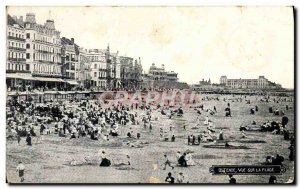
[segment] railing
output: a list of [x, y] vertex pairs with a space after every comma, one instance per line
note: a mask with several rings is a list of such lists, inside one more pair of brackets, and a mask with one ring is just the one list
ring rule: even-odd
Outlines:
[[23, 62], [27, 60], [24, 58], [8, 58], [9, 61], [16, 61]]
[[17, 47], [13, 47], [9, 46], [9, 50], [10, 49], [21, 51], [24, 51], [25, 53], [26, 49]]
[[36, 60], [39, 62], [46, 63], [54, 63], [56, 62], [50, 61], [40, 60]]
[[12, 39], [21, 41], [25, 41], [25, 39], [11, 36], [8, 36], [8, 39]]
[[62, 77], [62, 74], [54, 73], [43, 73], [35, 71], [33, 71], [32, 74], [32, 76], [42, 76], [57, 77]]
[[49, 51], [41, 50], [37, 50], [38, 52], [47, 53], [52, 53], [55, 54], [53, 52]]

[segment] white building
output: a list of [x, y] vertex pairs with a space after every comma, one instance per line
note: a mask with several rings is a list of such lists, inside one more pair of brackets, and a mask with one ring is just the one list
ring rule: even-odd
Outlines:
[[107, 75], [108, 70], [107, 66], [107, 62], [109, 54], [109, 49], [90, 49], [88, 52], [87, 56], [88, 56], [90, 62], [90, 66], [91, 86], [94, 87], [101, 88], [103, 89], [107, 87]]

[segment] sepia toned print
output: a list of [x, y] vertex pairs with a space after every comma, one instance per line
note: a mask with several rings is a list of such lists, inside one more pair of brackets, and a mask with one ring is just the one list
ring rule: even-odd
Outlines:
[[6, 12], [6, 56], [6, 175], [8, 184], [42, 184], [46, 183], [65, 184], [259, 184], [295, 184], [295, 137], [294, 54], [294, 7], [90, 7], [62, 7], [8, 6]]

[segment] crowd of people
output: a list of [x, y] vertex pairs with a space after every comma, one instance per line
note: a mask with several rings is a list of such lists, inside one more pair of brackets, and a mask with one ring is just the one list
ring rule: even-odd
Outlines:
[[[37, 141], [42, 142], [41, 136], [46, 135], [67, 138], [74, 140], [85, 137], [90, 140], [94, 140], [109, 141], [111, 137], [118, 137], [120, 136], [138, 140], [143, 137], [141, 132], [134, 129], [133, 126], [137, 126], [151, 133], [154, 129], [159, 130], [159, 137], [164, 141], [177, 142], [177, 136], [174, 132], [175, 126], [158, 127], [154, 122], [159, 122], [160, 116], [170, 120], [184, 117], [184, 111], [182, 107], [171, 107], [168, 103], [163, 106], [152, 106], [143, 104], [139, 104], [130, 106], [120, 102], [116, 105], [107, 108], [103, 108], [103, 104], [94, 99], [74, 100], [62, 102], [50, 102], [46, 104], [40, 104], [29, 101], [8, 100], [7, 105], [7, 123], [8, 139], [17, 139], [18, 145], [22, 141], [22, 137], [25, 137], [26, 144], [29, 146], [35, 145], [31, 137], [35, 137]], [[196, 118], [195, 124], [197, 128], [201, 128], [201, 133], [197, 132], [186, 135], [187, 139], [187, 146], [181, 143], [181, 147], [186, 147], [209, 142], [224, 141], [226, 137], [222, 128], [216, 130], [213, 119], [217, 114], [226, 117], [233, 117], [230, 102], [246, 103], [250, 105], [250, 100], [240, 97], [230, 99], [224, 98], [223, 101], [226, 105], [224, 110], [214, 106], [195, 105], [192, 101], [188, 109], [194, 111]], [[167, 165], [173, 170], [176, 166], [181, 167], [187, 167], [197, 165], [192, 156], [192, 152], [186, 151], [182, 153], [178, 151], [175, 156], [177, 161], [172, 163], [167, 155], [164, 155], [164, 163], [162, 169], [166, 171]], [[262, 130], [276, 134], [283, 134], [285, 140], [291, 140], [291, 136], [286, 126], [289, 122], [287, 116], [283, 115], [281, 124], [275, 121], [267, 121], [261, 125]], [[99, 154], [99, 166], [111, 166], [112, 162], [103, 149]], [[291, 142], [289, 160], [294, 161], [294, 143]], [[18, 169], [22, 183], [24, 180], [24, 166], [19, 165]], [[181, 171], [176, 181], [178, 183], [187, 183]], [[169, 183], [174, 183], [175, 181], [170, 171], [165, 181]], [[212, 98], [207, 96], [201, 100], [206, 101], [220, 101], [220, 97]], [[254, 114], [259, 111], [258, 107], [251, 108], [250, 114]], [[127, 153], [126, 157], [128, 166], [131, 166], [131, 157]], [[236, 183], [235, 179], [231, 176], [230, 183]], [[76, 166], [76, 161], [74, 160], [69, 163]], [[134, 147], [135, 145], [129, 142], [128, 145]], [[158, 116], [153, 112], [159, 112]], [[182, 127], [186, 131], [186, 125]], [[120, 130], [127, 130], [125, 133]], [[267, 162], [277, 160], [272, 159]], [[285, 109], [289, 110], [288, 105]], [[224, 142], [225, 146], [229, 144]], [[244, 138], [247, 135], [243, 134]]]

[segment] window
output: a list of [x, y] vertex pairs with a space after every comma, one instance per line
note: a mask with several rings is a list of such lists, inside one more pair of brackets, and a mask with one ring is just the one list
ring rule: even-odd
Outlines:
[[26, 44], [26, 49], [30, 49], [30, 44]]
[[30, 53], [26, 53], [26, 59], [30, 59]]
[[97, 64], [94, 64], [94, 69], [97, 69]]
[[35, 43], [33, 46], [33, 49], [35, 49]]
[[94, 72], [94, 77], [97, 77], [97, 72]]
[[11, 36], [11, 33], [9, 31], [9, 36]]
[[30, 33], [26, 33], [26, 38], [29, 39], [30, 39]]

